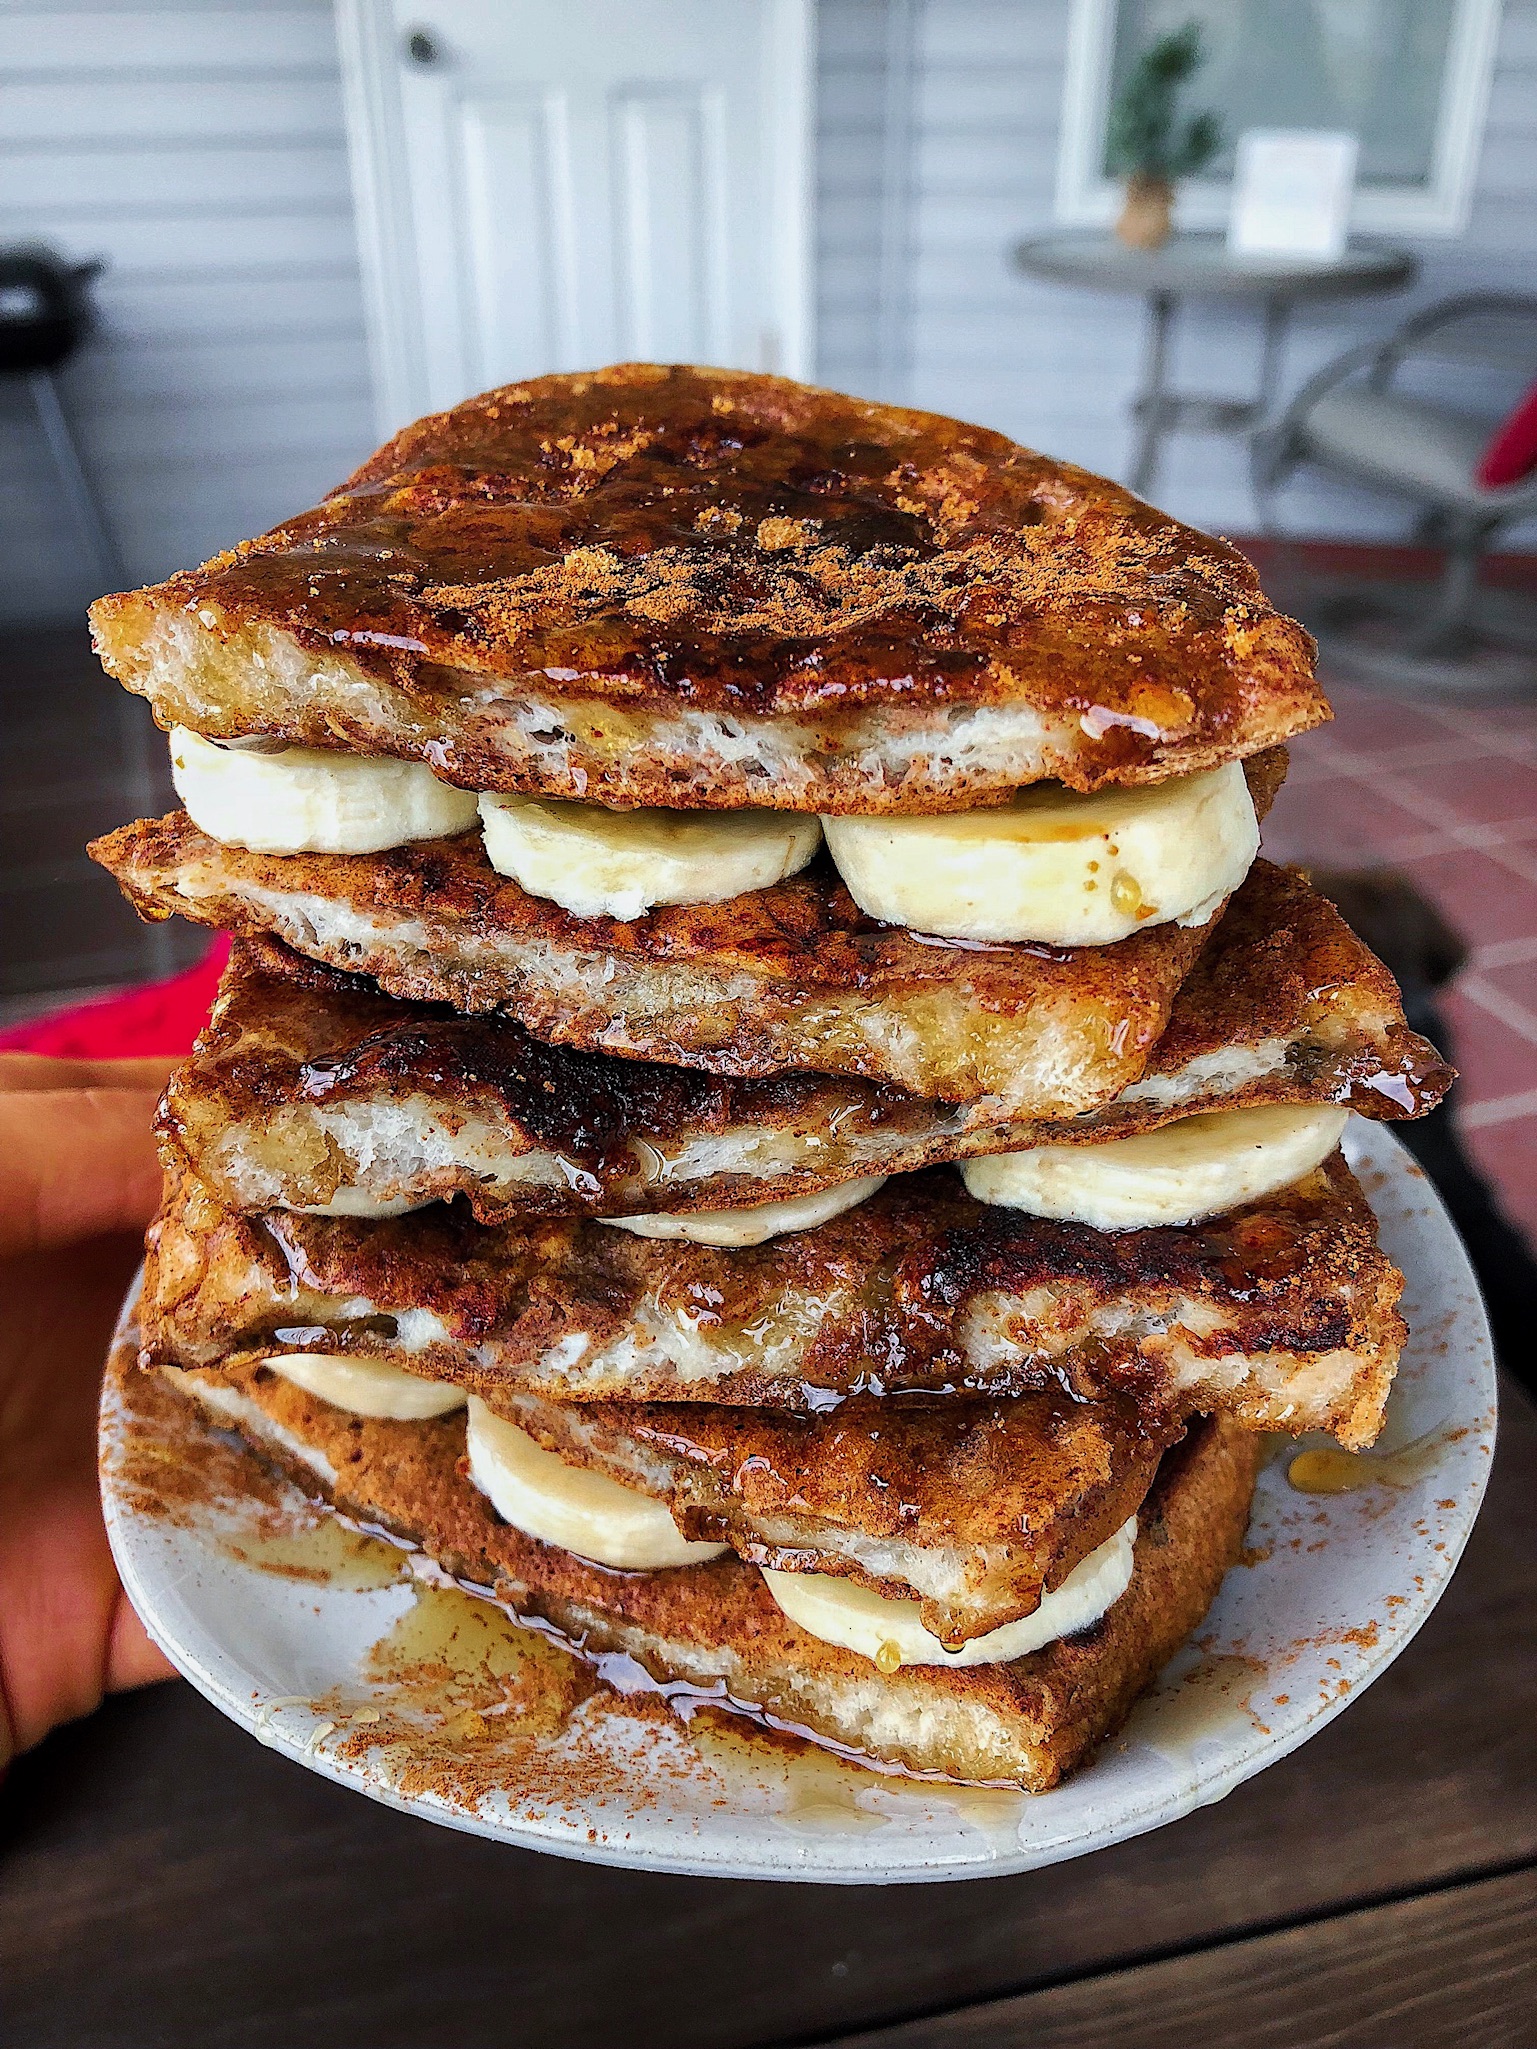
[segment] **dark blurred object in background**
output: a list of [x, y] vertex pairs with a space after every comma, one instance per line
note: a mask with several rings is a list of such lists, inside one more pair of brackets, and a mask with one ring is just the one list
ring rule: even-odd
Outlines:
[[0, 372], [11, 373], [51, 370], [63, 362], [88, 335], [95, 319], [88, 288], [105, 266], [98, 261], [72, 265], [44, 247], [30, 245], [0, 250]]
[[57, 477], [101, 589], [122, 588], [126, 583], [119, 554], [83, 464], [53, 374], [90, 334], [95, 316], [89, 288], [104, 267], [101, 262], [71, 263], [44, 246], [28, 244], [0, 250], [0, 374], [22, 376], [26, 379]]
[[[105, 683], [81, 625], [56, 627], [12, 625], [0, 650], [0, 716], [7, 742], [0, 768], [0, 896], [5, 903], [6, 947], [0, 962], [0, 1017], [33, 992], [109, 985], [169, 971], [185, 956], [172, 938], [136, 927], [98, 886], [83, 853], [84, 838], [130, 813], [156, 809], [165, 784], [161, 749], [145, 711]], [[90, 336], [97, 320], [90, 289], [105, 267], [101, 262], [71, 262], [41, 244], [0, 247], [0, 375], [24, 382], [51, 461], [54, 480], [68, 507], [95, 590], [123, 588], [129, 580], [75, 441], [55, 376]]]
[[67, 625], [10, 625], [0, 637], [0, 928], [0, 1028], [110, 990], [166, 976], [198, 959], [205, 939], [175, 920], [153, 927], [138, 920], [113, 883], [85, 854], [86, 841], [136, 815], [154, 816], [175, 804], [167, 751], [143, 701], [112, 685], [99, 667], [84, 622]]
[[[1451, 1097], [1427, 1117], [1394, 1128], [1435, 1185], [1465, 1241], [1483, 1289], [1498, 1357], [1537, 1397], [1537, 1265], [1522, 1235], [1505, 1219], [1487, 1183], [1468, 1159], [1455, 1124], [1455, 1088]], [[1455, 1063], [1456, 1051], [1437, 999], [1467, 959], [1467, 946], [1436, 909], [1403, 878], [1385, 870], [1351, 872], [1314, 870], [1311, 878], [1398, 979], [1409, 1024]]]

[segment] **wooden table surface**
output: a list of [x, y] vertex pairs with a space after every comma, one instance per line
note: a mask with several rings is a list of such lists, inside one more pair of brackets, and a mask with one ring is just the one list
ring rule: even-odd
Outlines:
[[384, 1810], [264, 1750], [181, 1685], [151, 1689], [53, 1736], [0, 1790], [0, 2038], [19, 2049], [423, 2049], [488, 2045], [739, 2045], [854, 2041], [898, 2049], [981, 2044], [1168, 2046], [1475, 2044], [1478, 2049], [1537, 2043], [1537, 1414], [1508, 1386], [1491, 1492], [1462, 1568], [1424, 1632], [1370, 1692], [1305, 1748], [1215, 1806], [1134, 1842], [1036, 1874], [944, 1886], [838, 1889], [654, 1876], [580, 1865], [463, 1837]]

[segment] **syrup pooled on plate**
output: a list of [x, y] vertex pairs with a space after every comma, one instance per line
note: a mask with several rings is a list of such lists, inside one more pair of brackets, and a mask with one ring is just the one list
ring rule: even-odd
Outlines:
[[1395, 1451], [1347, 1451], [1332, 1445], [1306, 1448], [1297, 1452], [1287, 1465], [1287, 1481], [1298, 1493], [1331, 1494], [1357, 1491], [1376, 1486], [1407, 1487], [1433, 1469], [1442, 1450], [1465, 1433], [1448, 1431], [1444, 1424], [1427, 1431]]

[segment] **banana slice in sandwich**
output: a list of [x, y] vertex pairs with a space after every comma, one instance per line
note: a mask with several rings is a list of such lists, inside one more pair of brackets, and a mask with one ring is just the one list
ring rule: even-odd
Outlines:
[[424, 1378], [379, 1361], [338, 1354], [298, 1353], [268, 1356], [259, 1364], [322, 1400], [351, 1413], [377, 1419], [413, 1422], [443, 1415], [465, 1405], [464, 1391], [449, 1383]]
[[815, 817], [764, 811], [688, 812], [654, 808], [615, 810], [591, 804], [487, 793], [478, 800], [490, 864], [532, 895], [551, 900], [576, 916], [634, 920], [656, 905], [711, 904], [769, 886], [807, 866], [821, 842], [821, 826]]
[[1338, 1146], [1349, 1112], [1338, 1105], [1275, 1105], [1210, 1112], [1179, 1119], [1150, 1132], [1079, 1146], [1049, 1146], [964, 1161], [960, 1167], [968, 1192], [981, 1201], [1109, 1231], [1187, 1224], [1278, 1192], [1321, 1164]]
[[727, 1546], [685, 1539], [664, 1504], [592, 1470], [569, 1464], [472, 1395], [468, 1404], [466, 1444], [470, 1477], [500, 1515], [522, 1533], [602, 1565], [629, 1570], [653, 1570], [698, 1563], [720, 1556]]
[[759, 1245], [781, 1235], [810, 1229], [869, 1199], [884, 1183], [886, 1176], [871, 1176], [848, 1181], [808, 1195], [731, 1210], [666, 1213], [597, 1219], [603, 1224], [653, 1239], [676, 1239], [723, 1247]]
[[1259, 848], [1259, 825], [1241, 763], [1203, 773], [1147, 786], [1108, 788], [1084, 796], [1053, 784], [1028, 787], [1002, 807], [931, 817], [824, 817], [822, 824], [832, 857], [856, 903], [872, 917], [937, 936], [998, 943], [1031, 941], [1066, 946], [1111, 944], [1152, 923], [1204, 924], [1244, 878]]
[[892, 1599], [847, 1579], [825, 1574], [801, 1574], [763, 1568], [763, 1579], [780, 1610], [810, 1635], [868, 1658], [884, 1674], [910, 1665], [962, 1667], [1010, 1661], [1091, 1625], [1124, 1593], [1133, 1573], [1137, 1522], [1135, 1516], [1080, 1562], [1054, 1591], [1043, 1595], [1035, 1612], [968, 1641], [951, 1651], [922, 1625], [917, 1600]]
[[363, 854], [467, 831], [478, 822], [477, 797], [440, 781], [422, 763], [325, 750], [215, 742], [179, 726], [169, 735], [173, 783], [187, 813], [203, 831], [222, 843], [268, 854]]

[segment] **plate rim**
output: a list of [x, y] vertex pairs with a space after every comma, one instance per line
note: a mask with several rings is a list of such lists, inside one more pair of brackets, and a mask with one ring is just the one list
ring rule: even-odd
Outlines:
[[[272, 1702], [244, 1695], [216, 1667], [239, 1667], [239, 1654], [182, 1607], [205, 1651], [170, 1627], [159, 1592], [145, 1580], [151, 1548], [140, 1540], [140, 1519], [113, 1486], [108, 1455], [118, 1425], [115, 1390], [105, 1382], [99, 1416], [103, 1513], [112, 1555], [125, 1591], [153, 1641], [204, 1699], [262, 1744], [332, 1782], [395, 1811], [476, 1837], [583, 1862], [674, 1876], [737, 1878], [747, 1881], [857, 1885], [938, 1883], [1015, 1875], [1095, 1853], [1211, 1806], [1299, 1748], [1349, 1708], [1414, 1640], [1449, 1585], [1483, 1505], [1498, 1429], [1497, 1367], [1483, 1298], [1465, 1246], [1434, 1184], [1389, 1127], [1352, 1116], [1349, 1135], [1359, 1163], [1386, 1170], [1397, 1184], [1415, 1177], [1454, 1277], [1467, 1287], [1471, 1345], [1465, 1346], [1487, 1399], [1487, 1425], [1470, 1426], [1470, 1435], [1490, 1452], [1474, 1485], [1459, 1498], [1459, 1520], [1419, 1586], [1395, 1612], [1350, 1688], [1308, 1706], [1287, 1723], [1201, 1772], [1191, 1765], [1178, 1788], [1155, 1782], [1141, 1799], [1117, 1806], [1101, 1825], [1064, 1838], [989, 1854], [983, 1837], [957, 1835], [955, 1855], [881, 1862], [877, 1832], [820, 1831], [813, 1840], [786, 1829], [783, 1845], [762, 1839], [733, 1841], [697, 1835], [670, 1847], [653, 1820], [642, 1843], [552, 1819], [556, 1811], [506, 1820], [452, 1805], [431, 1793], [404, 1795], [384, 1775], [313, 1746], [313, 1729], [272, 1720]], [[859, 1844], [859, 1863], [817, 1862], [836, 1844]], [[130, 1317], [140, 1284], [136, 1275], [124, 1303], [114, 1343]], [[879, 1788], [884, 1775], [872, 1770], [871, 1787]], [[1021, 1800], [1050, 1799], [1021, 1792]]]

